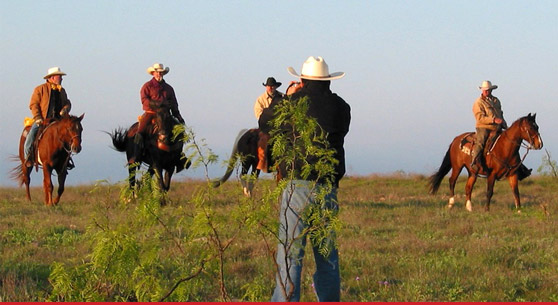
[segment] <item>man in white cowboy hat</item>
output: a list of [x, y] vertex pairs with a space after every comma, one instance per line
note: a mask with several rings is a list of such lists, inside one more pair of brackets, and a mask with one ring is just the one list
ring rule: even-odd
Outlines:
[[[276, 90], [283, 84], [281, 82], [277, 82], [274, 77], [268, 77], [265, 83], [261, 84], [266, 88], [265, 92], [258, 97], [254, 105], [254, 113], [257, 120], [260, 116], [264, 109], [269, 107], [272, 102], [274, 98], [282, 98], [284, 94]], [[258, 160], [257, 169], [268, 172], [267, 156], [267, 143], [269, 139], [269, 134], [260, 131], [258, 138]]]
[[[330, 73], [328, 66], [322, 57], [314, 57], [310, 56], [303, 64], [300, 76], [291, 66], [287, 71], [292, 75], [300, 78], [297, 91], [288, 98], [273, 102], [268, 108], [264, 109], [259, 120], [259, 128], [269, 133], [272, 127], [269, 123], [273, 120], [276, 114], [274, 109], [280, 105], [304, 98], [308, 101], [307, 116], [314, 118], [327, 136], [328, 147], [335, 150], [334, 158], [338, 161], [333, 163], [335, 174], [323, 178], [319, 173], [313, 171], [307, 176], [301, 177], [304, 169], [302, 164], [294, 164], [294, 169], [290, 173], [295, 175], [293, 180], [288, 181], [281, 197], [279, 241], [276, 259], [278, 269], [276, 287], [272, 297], [272, 301], [300, 301], [300, 290], [302, 263], [304, 251], [292, 244], [300, 240], [304, 244], [308, 230], [308, 225], [302, 215], [305, 210], [316, 203], [316, 189], [326, 190], [325, 201], [319, 208], [334, 213], [338, 212], [337, 195], [337, 190], [339, 183], [345, 172], [344, 138], [348, 132], [351, 118], [349, 105], [340, 97], [330, 90], [330, 81], [343, 77], [345, 73], [341, 72]], [[329, 255], [325, 256], [319, 251], [319, 245], [312, 245], [316, 266], [314, 277], [315, 290], [319, 301], [340, 301], [340, 282], [338, 252], [335, 246], [335, 242], [332, 242]], [[284, 165], [280, 165], [278, 170], [281, 177], [289, 177], [287, 170]], [[305, 161], [312, 165], [316, 163], [315, 158], [310, 158]], [[313, 143], [318, 147], [322, 147], [322, 143]], [[327, 184], [332, 187], [328, 192]], [[332, 232], [331, 237], [336, 234]]]
[[[59, 119], [63, 116], [69, 114], [71, 107], [71, 103], [67, 96], [65, 89], [61, 85], [63, 78], [66, 73], [62, 72], [59, 67], [53, 67], [48, 69], [47, 73], [43, 78], [47, 81], [36, 87], [32, 94], [29, 106], [34, 122], [26, 138], [24, 146], [25, 161], [25, 166], [32, 167], [34, 160], [34, 149], [33, 149], [35, 138], [40, 126], [48, 119]], [[70, 169], [74, 166], [69, 164]]]
[[473, 150], [471, 155], [472, 159], [471, 167], [474, 172], [478, 172], [481, 166], [487, 173], [488, 171], [484, 156], [484, 148], [487, 140], [491, 132], [501, 129], [507, 129], [507, 124], [504, 118], [500, 100], [496, 97], [492, 95], [492, 91], [498, 88], [498, 86], [492, 84], [489, 80], [484, 80], [479, 88], [482, 94], [477, 98], [473, 105], [473, 113], [476, 120], [476, 138], [474, 144]]
[[[162, 77], [170, 71], [169, 67], [165, 67], [160, 63], [156, 63], [147, 68], [147, 73], [153, 76], [152, 79], [145, 83], [140, 90], [140, 96], [144, 113], [140, 118], [138, 129], [134, 139], [134, 156], [128, 161], [133, 164], [138, 157], [143, 143], [143, 136], [146, 129], [150, 123], [155, 117], [159, 122], [160, 116], [156, 115], [161, 111], [169, 111], [173, 116], [177, 118], [180, 123], [184, 124], [184, 120], [180, 113], [174, 90]], [[160, 127], [159, 132], [159, 140], [165, 145], [168, 139], [168, 135], [166, 135], [164, 130]]]

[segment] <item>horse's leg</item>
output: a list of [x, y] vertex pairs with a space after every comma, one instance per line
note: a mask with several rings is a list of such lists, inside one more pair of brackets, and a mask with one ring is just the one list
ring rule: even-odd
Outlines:
[[453, 167], [452, 170], [449, 180], [449, 184], [450, 196], [449, 200], [448, 205], [447, 207], [451, 209], [453, 206], [455, 202], [454, 195], [455, 197], [455, 186], [460, 173], [462, 169], [462, 167]]
[[493, 190], [496, 179], [494, 175], [492, 174], [490, 174], [487, 178], [487, 186], [486, 199], [487, 201], [485, 207], [485, 211], [489, 211], [490, 207], [491, 198], [493, 194]]
[[58, 178], [58, 186], [57, 195], [55, 199], [54, 200], [53, 204], [56, 205], [58, 204], [63, 193], [65, 189], [65, 182], [67, 175], [67, 171], [63, 169], [64, 170], [58, 171], [57, 170]]
[[169, 170], [165, 170], [164, 176], [164, 180], [163, 184], [164, 186], [164, 190], [168, 192], [170, 189], [170, 184], [173, 173], [173, 169]]
[[240, 180], [244, 195], [250, 197], [251, 195], [252, 187], [254, 186], [250, 186], [251, 177], [248, 176], [248, 173], [254, 162], [253, 159], [255, 158], [247, 156], [241, 163], [241, 171]]
[[469, 175], [467, 181], [465, 190], [466, 192], [466, 209], [471, 212], [472, 210], [472, 204], [471, 199], [473, 187], [476, 181], [477, 177], [475, 174], [471, 174], [469, 171]]
[[30, 187], [30, 176], [33, 167], [27, 167], [24, 165], [25, 161], [22, 161], [23, 180], [24, 185], [25, 183], [27, 199], [30, 201], [31, 201], [30, 190], [29, 185]]
[[45, 203], [48, 207], [49, 206], [53, 205], [52, 193], [53, 189], [52, 180], [51, 181], [52, 168], [46, 165], [43, 165], [43, 183], [45, 195]]
[[521, 213], [521, 207], [519, 190], [518, 185], [518, 175], [516, 174], [511, 176], [510, 177], [509, 175], [508, 180], [514, 196], [514, 201], [517, 212], [517, 213]]
[[154, 175], [155, 177], [153, 178], [157, 179], [157, 180], [159, 187], [159, 188], [163, 194], [163, 196], [161, 196], [160, 204], [163, 206], [164, 205], [166, 205], [166, 199], [164, 195], [166, 194], [165, 182], [164, 181], [163, 174], [163, 170], [158, 167], [154, 167], [152, 171], [152, 176]]

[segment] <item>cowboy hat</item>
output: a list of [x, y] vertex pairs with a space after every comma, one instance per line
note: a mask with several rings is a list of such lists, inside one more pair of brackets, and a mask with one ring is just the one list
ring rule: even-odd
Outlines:
[[148, 74], [152, 74], [154, 72], [162, 72], [163, 75], [167, 74], [170, 70], [170, 68], [168, 67], [164, 67], [163, 64], [159, 63], [156, 63], [146, 69]]
[[304, 79], [315, 80], [321, 80], [321, 81], [338, 79], [344, 77], [345, 73], [343, 72], [339, 72], [329, 73], [328, 65], [322, 57], [316, 57], [311, 56], [303, 63], [301, 73], [299, 76], [296, 72], [293, 67], [288, 67], [287, 69], [290, 74]]
[[496, 85], [492, 85], [492, 83], [490, 81], [486, 80], [482, 82], [481, 86], [479, 86], [479, 89], [483, 90], [496, 89], [499, 87]]
[[283, 84], [281, 82], [277, 82], [274, 77], [268, 77], [266, 81], [266, 83], [262, 83], [263, 86], [268, 86], [279, 87]]
[[47, 79], [50, 77], [54, 75], [66, 75], [66, 73], [62, 72], [59, 67], [51, 67], [53, 68], [49, 68], [46, 75], [42, 78]]

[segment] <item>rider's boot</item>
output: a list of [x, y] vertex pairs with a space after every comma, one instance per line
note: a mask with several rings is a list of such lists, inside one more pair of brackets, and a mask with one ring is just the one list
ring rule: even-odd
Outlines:
[[475, 172], [475, 173], [479, 171], [478, 161], [479, 157], [480, 154], [476, 154], [476, 156], [473, 152], [472, 158], [472, 162], [471, 162], [470, 166], [473, 172]]
[[25, 167], [29, 168], [33, 166], [33, 153], [30, 153], [25, 160], [24, 165], [25, 163]]
[[258, 163], [256, 168], [264, 172], [264, 173], [268, 173], [269, 171], [267, 153], [267, 144], [270, 136], [265, 133], [260, 131], [259, 135], [258, 136], [257, 151]]

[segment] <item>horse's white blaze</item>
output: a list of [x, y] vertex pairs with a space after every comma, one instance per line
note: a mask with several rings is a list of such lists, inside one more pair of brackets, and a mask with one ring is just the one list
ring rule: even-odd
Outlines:
[[470, 213], [472, 210], [472, 204], [470, 200], [467, 200], [466, 204], [466, 208]]

